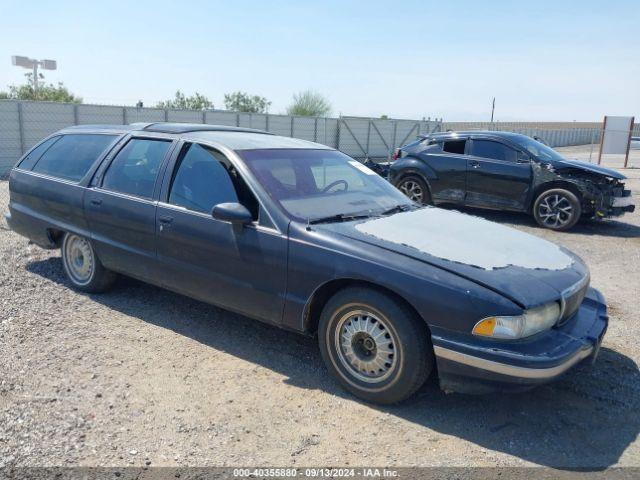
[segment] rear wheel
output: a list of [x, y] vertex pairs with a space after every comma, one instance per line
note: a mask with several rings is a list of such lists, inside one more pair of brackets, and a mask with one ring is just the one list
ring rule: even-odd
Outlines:
[[534, 217], [540, 226], [554, 230], [561, 231], [570, 229], [578, 222], [581, 216], [582, 212], [580, 201], [575, 194], [568, 190], [558, 188], [554, 189], [548, 190], [539, 195], [534, 204], [533, 211]]
[[356, 287], [346, 289], [335, 294], [323, 309], [319, 325], [319, 341], [321, 353], [329, 370], [348, 391], [367, 401], [384, 404], [397, 403], [409, 397], [422, 386], [433, 368], [434, 358], [428, 330], [424, 322], [404, 305], [391, 297], [372, 289]]
[[424, 204], [431, 204], [431, 197], [426, 183], [419, 175], [409, 175], [404, 177], [397, 183], [396, 187], [411, 200], [417, 203]]
[[94, 293], [106, 291], [111, 287], [116, 278], [116, 274], [104, 268], [97, 256], [89, 240], [84, 237], [69, 233], [65, 233], [61, 248], [63, 267], [67, 277], [76, 289]]

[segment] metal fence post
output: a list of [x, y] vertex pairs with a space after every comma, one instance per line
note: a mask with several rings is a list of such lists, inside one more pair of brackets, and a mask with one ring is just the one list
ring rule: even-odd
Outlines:
[[294, 133], [294, 121], [295, 117], [293, 116], [291, 116], [290, 127], [290, 137], [292, 137], [293, 139]]
[[336, 146], [335, 148], [339, 150], [340, 144], [340, 134], [342, 118], [340, 115], [337, 120], [336, 137]]
[[370, 147], [370, 138], [371, 128], [371, 124], [373, 120], [370, 118], [368, 122], [367, 134], [366, 147], [366, 153], [365, 153], [367, 158], [369, 157]]
[[122, 109], [122, 119], [123, 125], [126, 125], [127, 123], [126, 107], [123, 106]]
[[392, 142], [392, 146], [390, 154], [392, 154], [394, 149], [396, 148], [397, 134], [397, 121], [398, 120], [394, 121], [393, 135]]
[[269, 121], [270, 117], [268, 113], [266, 113], [266, 119], [265, 117], [266, 123], [266, 131], [269, 132], [270, 130], [270, 123]]
[[315, 117], [314, 126], [314, 142], [317, 142], [318, 124], [318, 117]]
[[201, 122], [202, 124], [206, 124], [206, 111], [204, 110], [202, 111]]
[[20, 147], [21, 155], [25, 154], [25, 147], [24, 122], [22, 106], [22, 102], [17, 102], [18, 114], [19, 131]]
[[167, 122], [168, 122], [168, 109], [165, 108], [164, 111], [164, 121]]
[[74, 104], [73, 107], [74, 121], [74, 125], [78, 125], [79, 123], [78, 108], [78, 104]]

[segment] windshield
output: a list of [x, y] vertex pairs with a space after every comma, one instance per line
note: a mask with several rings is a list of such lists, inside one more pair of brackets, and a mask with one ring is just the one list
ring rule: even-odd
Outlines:
[[565, 158], [557, 152], [551, 148], [529, 137], [522, 136], [518, 143], [530, 153], [535, 157], [540, 160], [559, 160], [557, 161], [565, 160]]
[[359, 162], [338, 151], [330, 150], [288, 149], [269, 149], [265, 150], [247, 150], [238, 152], [257, 179], [273, 199], [293, 218], [300, 221], [312, 221], [336, 215], [350, 216], [368, 214], [379, 214], [398, 206], [411, 206], [412, 202], [385, 180]]

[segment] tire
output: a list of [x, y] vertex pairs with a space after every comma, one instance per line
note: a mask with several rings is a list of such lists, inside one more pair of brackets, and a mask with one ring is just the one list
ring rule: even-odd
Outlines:
[[582, 213], [581, 203], [577, 196], [572, 192], [565, 189], [558, 188], [545, 191], [540, 194], [534, 203], [533, 210], [533, 214], [536, 221], [542, 227], [558, 231], [565, 231], [571, 228], [580, 220]]
[[424, 179], [418, 175], [408, 175], [403, 177], [397, 182], [396, 187], [406, 196], [413, 201], [424, 205], [428, 205], [432, 204], [432, 201], [428, 186]]
[[70, 233], [66, 233], [63, 239], [61, 250], [63, 267], [67, 277], [75, 289], [80, 290], [85, 292], [96, 293], [107, 291], [113, 284], [117, 277], [115, 273], [105, 268], [100, 261], [97, 256], [90, 241], [84, 237]]
[[415, 393], [424, 383], [433, 369], [434, 357], [432, 345], [426, 324], [407, 307], [386, 294], [364, 287], [350, 287], [335, 294], [324, 306], [319, 323], [318, 332], [320, 351], [330, 373], [349, 391], [365, 401], [381, 404], [391, 404], [401, 402]]

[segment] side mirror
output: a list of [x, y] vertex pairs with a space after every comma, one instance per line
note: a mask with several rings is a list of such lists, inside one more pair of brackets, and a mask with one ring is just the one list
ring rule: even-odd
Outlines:
[[214, 206], [212, 210], [212, 217], [215, 219], [230, 222], [235, 225], [244, 225], [252, 222], [253, 220], [252, 215], [246, 207], [238, 203], [222, 203]]

